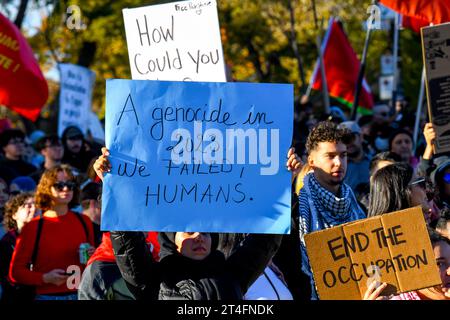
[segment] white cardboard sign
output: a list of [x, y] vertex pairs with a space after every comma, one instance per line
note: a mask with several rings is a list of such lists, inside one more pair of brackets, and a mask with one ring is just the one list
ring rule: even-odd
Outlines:
[[183, 81], [199, 81], [222, 82], [226, 81], [224, 62], [220, 33], [216, 0], [190, 0], [130, 9], [123, 9], [123, 13], [129, 56], [132, 79]]

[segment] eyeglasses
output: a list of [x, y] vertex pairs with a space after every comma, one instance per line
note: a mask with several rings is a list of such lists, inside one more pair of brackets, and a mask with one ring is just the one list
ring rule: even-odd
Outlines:
[[47, 148], [51, 148], [62, 147], [62, 144], [60, 142], [56, 142], [54, 143], [46, 144], [45, 147]]
[[17, 138], [16, 139], [12, 139], [7, 143], [10, 144], [23, 144], [25, 143], [23, 139]]
[[418, 186], [423, 189], [425, 190], [426, 188], [426, 182], [425, 178], [421, 177], [423, 178], [419, 178], [409, 184], [409, 186]]
[[417, 186], [424, 190], [426, 195], [427, 199], [429, 202], [435, 198], [435, 192], [431, 184], [427, 183], [426, 179], [423, 177], [421, 178], [419, 178], [409, 184], [409, 186]]
[[443, 179], [446, 184], [450, 184], [450, 173], [445, 173], [443, 177]]
[[69, 190], [73, 191], [76, 185], [73, 181], [69, 181], [65, 182], [58, 182], [53, 185], [53, 187], [59, 191], [63, 191], [64, 187], [67, 187]]

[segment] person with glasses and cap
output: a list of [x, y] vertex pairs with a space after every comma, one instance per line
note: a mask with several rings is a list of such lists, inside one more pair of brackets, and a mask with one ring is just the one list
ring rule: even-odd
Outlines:
[[350, 186], [355, 193], [357, 185], [369, 183], [369, 170], [371, 155], [365, 152], [363, 146], [363, 139], [360, 126], [354, 121], [344, 121], [339, 126], [340, 129], [348, 129], [350, 133], [349, 137], [343, 141], [347, 147], [347, 173], [344, 182]]
[[[68, 286], [69, 274], [73, 269], [68, 268], [78, 267], [80, 277], [87, 261], [82, 261], [79, 253], [80, 245], [85, 244], [94, 245], [94, 237], [92, 223], [88, 217], [77, 213], [70, 209], [78, 205], [79, 189], [70, 167], [66, 165], [60, 165], [45, 172], [38, 185], [35, 199], [36, 207], [42, 210], [42, 215], [34, 219], [24, 226], [18, 238], [11, 262], [9, 276], [13, 283], [34, 286], [36, 290], [36, 300], [77, 300], [77, 292], [75, 286]], [[89, 252], [94, 252], [93, 247]]]
[[62, 163], [68, 164], [77, 169], [81, 173], [86, 174], [89, 165], [92, 159], [97, 157], [101, 152], [96, 152], [89, 148], [82, 131], [78, 127], [74, 126], [68, 126], [63, 132], [61, 137], [64, 149], [64, 155], [62, 159]]
[[25, 135], [20, 129], [8, 129], [0, 134], [0, 146], [4, 156], [2, 160], [0, 160], [0, 175], [9, 185], [13, 179], [19, 176], [28, 176], [35, 172], [37, 168], [31, 164], [22, 159], [25, 151]]

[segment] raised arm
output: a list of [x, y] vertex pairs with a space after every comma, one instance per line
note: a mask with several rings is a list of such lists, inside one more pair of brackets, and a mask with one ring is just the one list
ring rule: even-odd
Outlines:
[[153, 260], [150, 250], [145, 240], [145, 236], [143, 232], [125, 232], [113, 231], [111, 234], [111, 240], [118, 267], [129, 289], [138, 301], [143, 298], [156, 300], [158, 296], [160, 277], [160, 273], [158, 263]]

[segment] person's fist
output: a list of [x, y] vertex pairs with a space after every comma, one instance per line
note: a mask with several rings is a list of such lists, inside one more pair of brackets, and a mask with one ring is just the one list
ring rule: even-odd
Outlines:
[[96, 160], [93, 166], [94, 169], [98, 177], [103, 181], [104, 173], [112, 171], [111, 170], [111, 165], [107, 157], [110, 155], [109, 150], [105, 147], [104, 147], [100, 150], [102, 151], [102, 155]]
[[424, 128], [424, 131], [423, 131], [427, 145], [429, 145], [431, 146], [436, 138], [436, 133], [435, 131], [432, 123], [427, 123]]
[[287, 155], [288, 159], [286, 165], [287, 169], [292, 172], [292, 175], [294, 179], [297, 175], [298, 175], [301, 170], [303, 166], [302, 160], [301, 159], [295, 152], [295, 148], [290, 148]]

